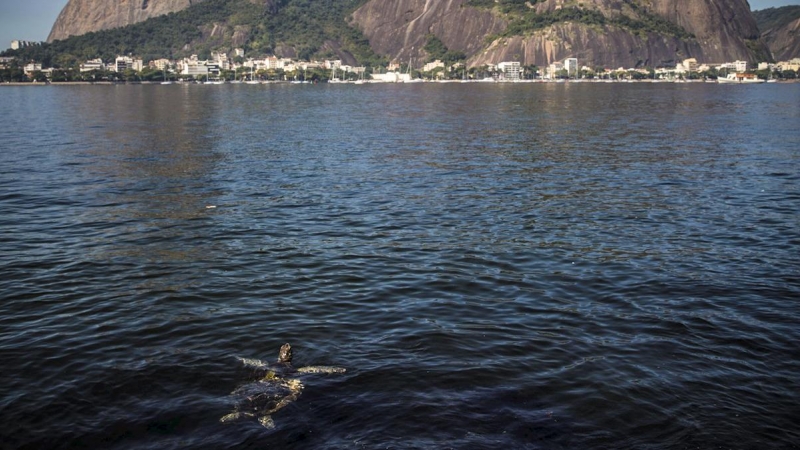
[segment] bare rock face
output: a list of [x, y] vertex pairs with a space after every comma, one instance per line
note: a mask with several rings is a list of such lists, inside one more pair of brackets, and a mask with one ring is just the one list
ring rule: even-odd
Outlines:
[[466, 0], [372, 0], [353, 13], [351, 24], [361, 29], [368, 38], [374, 51], [380, 54], [387, 55], [394, 60], [405, 61], [424, 56], [423, 48], [426, 43], [428, 34], [435, 34], [449, 49], [461, 51], [469, 55], [478, 52], [484, 45], [484, 38], [489, 35], [500, 32], [506, 28], [506, 22], [489, 11], [465, 6]]
[[752, 54], [747, 47], [746, 40], [755, 40], [759, 38], [759, 30], [755, 19], [746, 0], [652, 0], [654, 12], [670, 21], [679, 25], [696, 36], [698, 42], [701, 46], [703, 53], [697, 56], [698, 61], [715, 63], [737, 60], [753, 60]]
[[794, 58], [800, 57], [800, 18], [799, 18], [781, 27], [764, 31], [764, 37], [776, 61], [783, 61]]
[[70, 36], [79, 35], [95, 31], [125, 26], [146, 20], [150, 18], [182, 10], [203, 0], [70, 0], [59, 15], [48, 37], [48, 42], [65, 39]]
[[[612, 26], [590, 26], [579, 23], [564, 22], [521, 36], [495, 39], [487, 45], [487, 39], [504, 31], [508, 25], [503, 18], [488, 10], [465, 6], [466, 0], [371, 0], [352, 14], [351, 24], [358, 27], [369, 39], [374, 51], [396, 59], [425, 56], [422, 48], [429, 33], [435, 34], [449, 49], [466, 52], [471, 66], [511, 61], [542, 66], [570, 57], [577, 57], [581, 65], [604, 65], [608, 67], [629, 67], [666, 64], [692, 57], [703, 63], [717, 63], [736, 60], [754, 60], [753, 52], [748, 46], [748, 40], [758, 39], [759, 31], [746, 0], [638, 0], [639, 10], [632, 9], [630, 2], [621, 0], [584, 0], [577, 3], [581, 8], [595, 10], [609, 19], [623, 15], [634, 18], [639, 14], [657, 16], [679, 26], [694, 35], [694, 39], [682, 39], [667, 34], [634, 32]], [[533, 5], [537, 12], [542, 13], [576, 5], [575, 0], [547, 0]]]
[[518, 36], [494, 41], [485, 52], [472, 57], [468, 64], [472, 66], [479, 66], [485, 64], [495, 64], [501, 61], [515, 61], [542, 66], [571, 57], [578, 58], [580, 65], [599, 66], [610, 68], [670, 65], [702, 53], [702, 47], [696, 42], [685, 42], [676, 38], [650, 33], [645, 38], [610, 27], [595, 28], [577, 24], [565, 23], [552, 26], [545, 32], [526, 38]]

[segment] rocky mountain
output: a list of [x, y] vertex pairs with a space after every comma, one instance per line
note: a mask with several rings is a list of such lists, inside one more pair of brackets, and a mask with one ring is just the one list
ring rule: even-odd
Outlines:
[[[448, 48], [466, 53], [472, 66], [509, 60], [542, 66], [569, 57], [577, 57], [582, 64], [629, 67], [666, 64], [692, 57], [702, 62], [721, 62], [741, 59], [755, 61], [755, 52], [767, 50], [758, 40], [759, 32], [746, 0], [587, 0], [580, 2], [569, 0], [549, 0], [529, 1], [520, 12], [515, 13], [512, 8], [502, 8], [503, 1], [480, 2], [467, 0], [371, 0], [352, 14], [352, 24], [361, 29], [377, 52], [399, 60], [425, 57], [422, 49], [429, 33], [436, 35]], [[524, 28], [537, 20], [546, 26]], [[508, 34], [508, 28], [519, 29], [521, 25], [523, 32]], [[577, 10], [575, 14], [563, 14], [568, 9]], [[472, 6], [483, 3], [489, 7]]]
[[[353, 55], [379, 54], [389, 59], [404, 62], [414, 59], [417, 65], [431, 57], [426, 48], [434, 38], [437, 46], [466, 57], [470, 66], [511, 60], [541, 66], [570, 57], [577, 57], [581, 65], [614, 67], [659, 66], [693, 57], [702, 62], [714, 63], [744, 59], [755, 62], [769, 53], [765, 44], [759, 39], [759, 29], [746, 0], [237, 0], [70, 0], [54, 25], [49, 40], [142, 22], [159, 24], [145, 29], [137, 25], [111, 39], [127, 53], [154, 53], [159, 38], [170, 47], [169, 55], [242, 46], [250, 52], [261, 53], [273, 51], [288, 56], [338, 56], [351, 62]], [[182, 39], [175, 30], [176, 20], [191, 37]], [[181, 10], [178, 15], [148, 19]], [[81, 51], [73, 49], [72, 53], [80, 58]]]
[[800, 6], [787, 6], [780, 8], [770, 8], [763, 10], [755, 11], [754, 15], [761, 31], [763, 40], [765, 41], [773, 55], [774, 59], [778, 61], [800, 57]]
[[86, 33], [125, 26], [144, 21], [151, 18], [182, 10], [203, 0], [69, 0], [54, 24], [47, 40], [51, 42]]

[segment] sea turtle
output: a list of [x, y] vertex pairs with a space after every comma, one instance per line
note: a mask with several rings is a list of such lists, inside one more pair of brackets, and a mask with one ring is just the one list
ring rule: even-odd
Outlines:
[[280, 348], [278, 360], [273, 365], [256, 359], [238, 358], [245, 366], [256, 369], [257, 379], [242, 386], [231, 392], [237, 399], [234, 411], [219, 419], [223, 423], [245, 418], [254, 418], [265, 427], [270, 429], [275, 427], [271, 415], [298, 398], [304, 388], [303, 384], [299, 378], [289, 378], [305, 374], [334, 373], [343, 373], [347, 370], [339, 367], [323, 366], [311, 366], [296, 368], [292, 366], [293, 353], [290, 344], [286, 343]]

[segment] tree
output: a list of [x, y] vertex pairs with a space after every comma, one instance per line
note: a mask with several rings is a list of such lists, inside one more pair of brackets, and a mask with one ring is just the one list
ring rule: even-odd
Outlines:
[[132, 69], [128, 68], [130, 69], [125, 69], [122, 73], [122, 79], [127, 82], [131, 82], [139, 80], [139, 76], [138, 76], [137, 72]]
[[29, 79], [31, 79], [31, 81], [38, 82], [46, 82], [47, 80], [47, 76], [41, 71], [33, 71], [32, 73], [28, 75]]

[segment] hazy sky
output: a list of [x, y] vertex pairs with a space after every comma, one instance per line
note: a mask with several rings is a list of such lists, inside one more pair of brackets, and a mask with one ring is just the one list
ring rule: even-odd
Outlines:
[[[67, 0], [0, 0], [0, 49], [5, 49], [9, 47], [12, 40], [45, 41], [54, 22]], [[800, 5], [800, 0], [749, 0], [752, 10], [789, 5]]]

